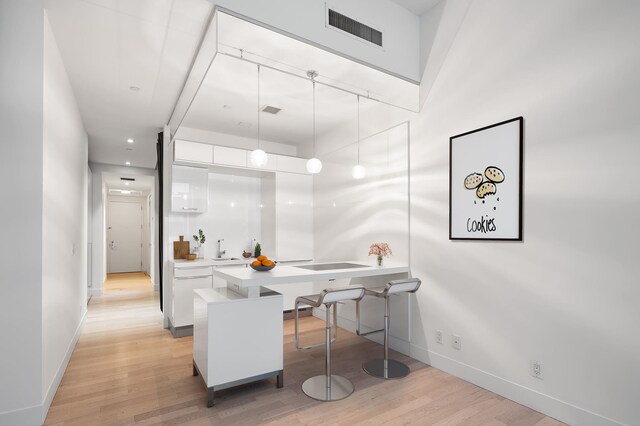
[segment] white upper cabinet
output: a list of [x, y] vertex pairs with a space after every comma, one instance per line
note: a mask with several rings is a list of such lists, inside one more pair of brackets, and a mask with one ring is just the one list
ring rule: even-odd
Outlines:
[[277, 172], [275, 189], [276, 205], [276, 251], [278, 260], [308, 260], [313, 259], [313, 176], [289, 173]]
[[251, 162], [251, 155], [252, 151], [247, 151], [246, 158], [247, 167], [249, 168], [261, 170], [274, 171], [276, 170], [277, 160], [278, 155], [267, 153], [267, 161], [266, 165], [262, 167], [258, 167], [254, 166]]
[[290, 173], [309, 174], [306, 168], [307, 159], [287, 156], [277, 155], [277, 171], [287, 172]]
[[174, 162], [177, 164], [189, 164], [214, 165], [246, 168], [269, 171], [277, 171], [307, 175], [309, 174], [306, 168], [307, 159], [289, 156], [267, 153], [267, 162], [265, 166], [261, 167], [255, 167], [251, 162], [251, 150], [235, 148], [181, 140], [174, 140]]
[[213, 145], [201, 143], [179, 140], [174, 140], [174, 162], [185, 162], [192, 163], [211, 164], [213, 161]]
[[207, 211], [208, 207], [208, 169], [189, 166], [172, 165], [172, 211], [186, 213], [202, 213]]
[[242, 149], [233, 148], [220, 146], [214, 146], [213, 153], [213, 160], [214, 164], [221, 165], [241, 167], [247, 167], [247, 151]]

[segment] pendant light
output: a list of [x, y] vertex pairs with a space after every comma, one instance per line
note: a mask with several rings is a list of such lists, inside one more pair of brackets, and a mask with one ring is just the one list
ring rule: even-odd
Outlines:
[[353, 167], [352, 172], [352, 177], [355, 179], [361, 179], [365, 177], [366, 171], [365, 167], [360, 164], [360, 97], [361, 96], [357, 95], [357, 101], [358, 113], [357, 128], [358, 126], [357, 133], [358, 138], [357, 141], [357, 164]]
[[258, 100], [257, 105], [257, 122], [258, 144], [258, 148], [252, 151], [250, 155], [250, 160], [251, 164], [255, 167], [260, 168], [264, 167], [267, 163], [268, 157], [265, 151], [261, 149], [260, 134], [260, 66], [258, 63], [257, 68], [257, 88], [258, 86], [257, 95]]
[[313, 88], [313, 133], [312, 158], [307, 161], [306, 166], [308, 172], [312, 174], [316, 174], [320, 172], [322, 168], [322, 164], [320, 160], [315, 157], [315, 151], [316, 129], [316, 116], [315, 109], [316, 105], [315, 98], [315, 79], [318, 75], [317, 71], [311, 70], [307, 72], [307, 76], [311, 79]]

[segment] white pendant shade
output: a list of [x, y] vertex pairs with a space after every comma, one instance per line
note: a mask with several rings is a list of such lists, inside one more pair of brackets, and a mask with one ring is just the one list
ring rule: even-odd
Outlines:
[[261, 168], [265, 166], [267, 164], [268, 158], [266, 152], [261, 149], [256, 149], [251, 152], [250, 160], [252, 165], [255, 167]]
[[352, 172], [352, 177], [355, 179], [361, 179], [365, 177], [366, 175], [366, 171], [365, 167], [359, 164], [358, 164], [353, 167]]
[[308, 172], [312, 174], [317, 174], [318, 172], [319, 174], [322, 169], [322, 165], [321, 161], [317, 158], [312, 158], [307, 161], [306, 166]]

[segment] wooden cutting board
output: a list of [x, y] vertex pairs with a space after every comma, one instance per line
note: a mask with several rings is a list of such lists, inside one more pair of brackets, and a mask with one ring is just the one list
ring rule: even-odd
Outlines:
[[184, 241], [184, 236], [180, 236], [178, 241], [173, 241], [174, 255], [174, 259], [186, 259], [186, 255], [190, 253], [190, 245], [189, 241]]

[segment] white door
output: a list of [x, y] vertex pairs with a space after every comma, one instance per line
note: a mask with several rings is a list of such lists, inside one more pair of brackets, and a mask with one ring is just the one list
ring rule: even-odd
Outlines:
[[142, 271], [142, 235], [143, 231], [142, 204], [135, 202], [109, 201], [109, 238], [107, 242], [109, 254], [109, 273], [132, 272]]

